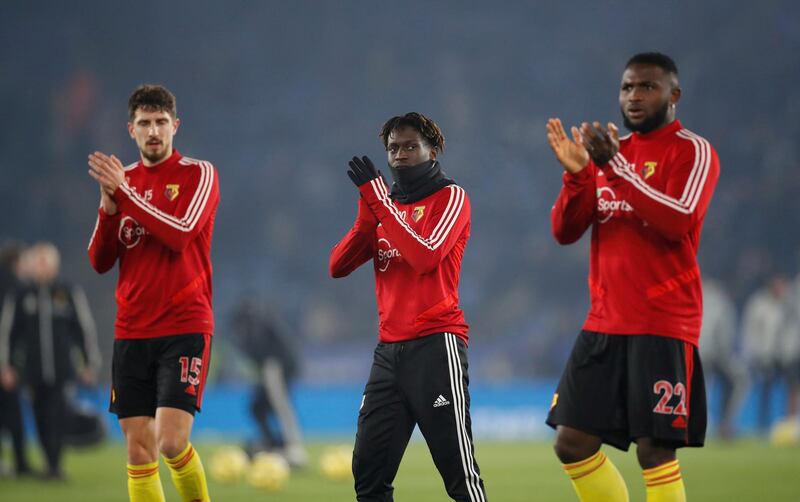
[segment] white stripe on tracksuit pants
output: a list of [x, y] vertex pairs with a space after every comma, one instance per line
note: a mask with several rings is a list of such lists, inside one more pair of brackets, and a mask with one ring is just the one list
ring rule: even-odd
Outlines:
[[450, 497], [456, 501], [483, 502], [487, 500], [478, 465], [474, 458], [469, 406], [467, 350], [465, 342], [455, 335], [448, 333], [437, 333], [412, 340], [392, 343], [379, 343], [374, 352], [373, 363], [360, 410], [353, 460], [356, 494], [359, 501], [393, 501], [392, 484], [404, 452], [415, 426], [419, 426]]

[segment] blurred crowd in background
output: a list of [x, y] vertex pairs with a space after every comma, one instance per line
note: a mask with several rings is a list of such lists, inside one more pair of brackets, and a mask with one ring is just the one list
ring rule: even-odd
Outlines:
[[[356, 193], [345, 173], [349, 157], [367, 154], [381, 165], [384, 153], [376, 134], [386, 118], [410, 111], [421, 111], [439, 123], [447, 141], [441, 165], [470, 195], [473, 211], [472, 235], [463, 262], [461, 302], [471, 328], [471, 375], [475, 381], [500, 382], [558, 375], [589, 307], [586, 289], [588, 238], [571, 247], [559, 247], [550, 235], [549, 211], [561, 184], [560, 171], [545, 142], [546, 118], [559, 115], [567, 125], [589, 120], [621, 122], [617, 102], [619, 79], [627, 57], [643, 50], [662, 50], [677, 61], [684, 93], [677, 112], [684, 126], [707, 138], [720, 154], [722, 173], [705, 225], [700, 259], [711, 304], [725, 312], [720, 336], [703, 333], [709, 345], [707, 374], [729, 380], [731, 409], [748, 386], [798, 380], [800, 216], [796, 195], [800, 189], [799, 77], [800, 5], [790, 1], [729, 3], [721, 1], [630, 5], [612, 2], [608, 8], [582, 11], [555, 4], [424, 3], [424, 12], [399, 5], [383, 6], [360, 3], [266, 2], [226, 7], [224, 17], [210, 0], [190, 4], [147, 2], [117, 5], [97, 1], [79, 10], [67, 4], [16, 3], [0, 6], [1, 106], [3, 113], [0, 240], [32, 243], [47, 239], [61, 251], [61, 276], [84, 288], [97, 325], [101, 384], [108, 381], [113, 332], [115, 272], [98, 277], [87, 264], [86, 247], [94, 225], [99, 196], [87, 173], [86, 156], [95, 149], [115, 154], [128, 164], [138, 157], [126, 130], [126, 101], [135, 86], [143, 82], [163, 83], [176, 93], [181, 126], [174, 144], [183, 154], [211, 161], [219, 169], [221, 197], [213, 245], [216, 327], [211, 382], [245, 381], [253, 371], [233, 340], [236, 313], [244, 302], [254, 302], [279, 314], [297, 354], [299, 379], [320, 384], [362, 382], [377, 334], [371, 267], [363, 267], [348, 281], [331, 281], [327, 275], [328, 249], [349, 229], [356, 212]], [[725, 350], [732, 367], [717, 368], [713, 358]], [[143, 26], [141, 13], [154, 11]]]

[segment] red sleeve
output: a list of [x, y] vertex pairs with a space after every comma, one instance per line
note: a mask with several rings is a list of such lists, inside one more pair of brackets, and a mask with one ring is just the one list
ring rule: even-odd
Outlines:
[[199, 161], [198, 168], [189, 183], [188, 187], [192, 197], [183, 197], [180, 203], [176, 206], [174, 215], [164, 212], [148, 202], [139, 194], [128, 186], [127, 182], [121, 184], [114, 194], [114, 198], [121, 210], [132, 217], [157, 239], [173, 251], [180, 252], [200, 233], [215, 210], [219, 200], [218, 182], [215, 169], [209, 162]]
[[98, 273], [105, 273], [113, 267], [118, 257], [119, 250], [118, 249], [119, 242], [117, 236], [121, 215], [120, 210], [114, 216], [108, 216], [102, 208], [100, 207], [94, 230], [91, 237], [88, 249], [89, 258], [92, 266]]
[[366, 204], [363, 198], [359, 197], [358, 214], [354, 225], [341, 241], [332, 248], [329, 260], [330, 275], [334, 278], [345, 277], [373, 257], [374, 253], [375, 230], [378, 222]]
[[388, 235], [403, 257], [418, 273], [423, 274], [433, 271], [449, 253], [470, 221], [470, 204], [465, 191], [457, 185], [450, 185], [442, 189], [443, 194], [437, 201], [426, 220], [420, 233], [416, 232], [403, 218], [391, 198], [383, 179], [379, 177], [359, 187], [360, 192]]
[[551, 211], [551, 224], [554, 237], [561, 244], [571, 244], [579, 239], [594, 220], [597, 202], [596, 191], [596, 182], [597, 168], [591, 161], [588, 166], [576, 174], [565, 172], [563, 176], [563, 185], [558, 197]]
[[679, 241], [685, 236], [703, 219], [712, 196], [719, 174], [719, 161], [715, 151], [705, 139], [692, 135], [688, 138], [695, 148], [686, 148], [677, 155], [673, 166], [663, 166], [671, 170], [665, 192], [658, 191], [646, 183], [639, 174], [635, 172], [622, 154], [618, 153], [603, 169], [614, 188], [621, 197], [629, 201], [634, 210], [634, 213], [668, 240]]

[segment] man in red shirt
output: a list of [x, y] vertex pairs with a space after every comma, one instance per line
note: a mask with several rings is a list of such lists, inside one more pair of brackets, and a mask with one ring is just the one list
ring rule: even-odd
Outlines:
[[202, 463], [189, 441], [195, 411], [199, 411], [209, 362], [213, 324], [210, 249], [214, 221], [219, 198], [216, 170], [210, 163], [185, 157], [173, 148], [173, 138], [179, 128], [174, 95], [162, 86], [143, 85], [136, 89], [129, 100], [129, 134], [140, 150], [140, 162], [124, 167], [115, 156], [97, 152], [89, 156], [89, 174], [99, 183], [101, 198], [98, 217], [89, 247], [90, 262], [99, 273], [106, 273], [118, 260], [120, 273], [116, 293], [118, 308], [115, 330], [110, 411], [118, 416], [128, 449], [128, 490], [131, 502], [165, 500], [158, 472], [158, 452], [164, 456], [176, 487], [183, 501], [209, 501]]
[[432, 120], [416, 112], [392, 118], [385, 123], [380, 133], [394, 182], [390, 191], [368, 157], [352, 158], [348, 174], [360, 192], [355, 225], [331, 251], [330, 272], [333, 278], [344, 277], [369, 260], [373, 259], [379, 319], [379, 340], [360, 408], [353, 461], [356, 494], [359, 501], [393, 501], [393, 480], [415, 425], [419, 426], [445, 484], [448, 495], [458, 501], [484, 502], [486, 497], [472, 442], [467, 369], [468, 327], [458, 303], [458, 287], [462, 257], [470, 232], [470, 205], [465, 191], [445, 175], [437, 159], [444, 147], [444, 138], [439, 128]]
[[576, 242], [592, 226], [589, 285], [592, 306], [554, 395], [547, 423], [556, 429], [555, 450], [582, 501], [628, 501], [628, 491], [618, 471], [600, 449], [603, 442], [626, 451], [634, 441], [646, 486], [648, 502], [682, 501], [687, 500], [676, 455], [677, 447], [703, 445], [706, 425], [706, 405], [702, 369], [697, 351], [702, 312], [700, 273], [696, 259], [704, 217], [719, 175], [719, 162], [715, 151], [705, 139], [683, 128], [674, 115], [681, 94], [675, 62], [661, 53], [643, 53], [630, 58], [623, 73], [619, 98], [624, 124], [632, 133], [620, 139], [617, 128], [609, 122], [607, 130], [597, 122], [572, 128], [572, 141], [557, 118], [547, 121], [547, 140], [564, 169], [563, 186], [551, 213], [554, 236], [561, 245]]

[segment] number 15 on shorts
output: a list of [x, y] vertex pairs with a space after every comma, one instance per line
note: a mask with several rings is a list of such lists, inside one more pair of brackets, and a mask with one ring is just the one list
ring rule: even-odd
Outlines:
[[180, 381], [183, 383], [188, 383], [194, 386], [199, 385], [199, 378], [202, 367], [202, 359], [198, 357], [191, 357], [191, 363], [188, 356], [181, 356], [179, 360], [181, 368]]

